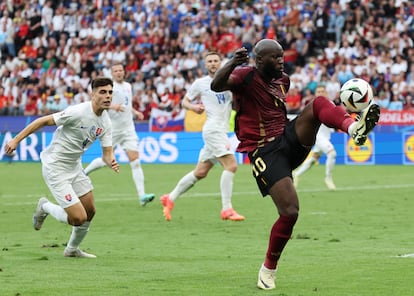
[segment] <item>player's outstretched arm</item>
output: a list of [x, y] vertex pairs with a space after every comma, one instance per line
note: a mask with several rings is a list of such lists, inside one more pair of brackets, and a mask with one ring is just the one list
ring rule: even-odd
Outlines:
[[228, 90], [230, 90], [233, 85], [233, 82], [230, 76], [233, 70], [238, 66], [249, 62], [249, 57], [247, 49], [243, 47], [235, 51], [233, 57], [221, 68], [216, 72], [214, 77], [211, 83], [211, 90], [218, 92]]
[[117, 173], [119, 172], [119, 165], [116, 160], [113, 151], [113, 147], [111, 146], [107, 147], [103, 147], [102, 150], [102, 159], [105, 163], [108, 166], [114, 171]]
[[35, 120], [28, 125], [22, 130], [11, 140], [5, 145], [5, 150], [6, 154], [12, 154], [15, 150], [20, 142], [25, 138], [31, 134], [37, 131], [45, 126], [50, 126], [55, 125], [55, 121], [54, 120], [53, 115], [46, 115]]

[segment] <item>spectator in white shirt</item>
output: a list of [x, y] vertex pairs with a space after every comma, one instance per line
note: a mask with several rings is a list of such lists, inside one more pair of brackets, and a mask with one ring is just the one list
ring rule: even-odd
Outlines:
[[47, 1], [43, 7], [41, 11], [41, 24], [43, 28], [44, 32], [48, 32], [51, 30], [52, 26], [52, 22], [54, 11], [53, 13], [52, 5], [52, 1]]
[[88, 101], [90, 100], [88, 95], [84, 88], [79, 86], [78, 91], [74, 96], [72, 100], [72, 104], [78, 104], [83, 102]]
[[80, 74], [81, 72], [81, 55], [79, 52], [78, 48], [74, 45], [73, 44], [70, 48], [70, 51], [68, 55], [66, 60], [67, 64], [72, 66], [76, 73], [76, 74]]
[[94, 26], [91, 32], [91, 37], [97, 41], [99, 43], [101, 43], [104, 39], [106, 36], [106, 30], [103, 25], [102, 22], [103, 21], [96, 21], [98, 22], [94, 23]]
[[347, 59], [349, 59], [355, 56], [355, 48], [351, 46], [347, 40], [346, 40], [344, 41], [343, 42], [343, 46], [339, 48], [338, 52], [340, 56], [344, 57]]
[[328, 47], [324, 48], [324, 51], [326, 55], [327, 59], [333, 59], [335, 58], [335, 54], [338, 52], [338, 48], [336, 46], [334, 41], [333, 40], [329, 40], [328, 43]]
[[407, 61], [403, 59], [401, 55], [397, 55], [395, 58], [395, 60], [393, 64], [392, 62], [391, 69], [391, 74], [400, 75], [398, 74], [407, 72], [408, 67], [407, 62]]
[[112, 64], [118, 64], [116, 63], [125, 64], [126, 62], [126, 55], [125, 51], [123, 51], [120, 45], [117, 45], [114, 52], [113, 51], [112, 60]]
[[52, 36], [58, 41], [60, 40], [62, 32], [64, 31], [65, 20], [64, 11], [64, 7], [62, 6], [58, 6], [60, 7], [56, 8], [54, 16], [52, 18]]

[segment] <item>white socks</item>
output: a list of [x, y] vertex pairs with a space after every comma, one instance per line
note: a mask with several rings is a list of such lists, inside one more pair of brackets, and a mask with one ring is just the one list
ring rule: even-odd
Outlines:
[[332, 172], [336, 162], [336, 154], [335, 150], [332, 150], [327, 153], [326, 165], [325, 172], [326, 177], [331, 178], [332, 176]]
[[[220, 187], [222, 202], [222, 209], [225, 210], [232, 208], [231, 198], [232, 198], [233, 183], [234, 173], [224, 170], [221, 175], [220, 183]], [[176, 186], [173, 190], [169, 195], [169, 199], [174, 202], [176, 199], [190, 189], [198, 180], [195, 176], [193, 170], [179, 180]]]
[[103, 158], [95, 158], [84, 170], [85, 174], [87, 175], [93, 171], [103, 167], [106, 166], [105, 162], [101, 159]]
[[42, 207], [44, 211], [51, 215], [52, 216], [57, 220], [63, 223], [69, 224], [68, 223], [68, 216], [65, 210], [61, 207], [60, 206], [50, 202], [46, 202], [48, 203], [44, 203]]
[[176, 199], [192, 187], [198, 180], [195, 176], [193, 171], [190, 172], [180, 179], [176, 186], [173, 190], [169, 195], [169, 199], [174, 202]]
[[140, 163], [140, 159], [133, 160], [135, 161], [130, 162], [131, 169], [132, 171], [132, 175], [136, 188], [139, 197], [145, 195], [144, 178], [144, 174]]
[[226, 170], [224, 170], [221, 175], [220, 184], [221, 195], [222, 201], [222, 210], [226, 210], [232, 208], [231, 197], [232, 199], [233, 181], [234, 173]]
[[315, 162], [315, 160], [312, 156], [308, 158], [307, 158], [302, 164], [295, 172], [295, 176], [299, 177], [301, 175], [307, 171], [309, 169], [310, 169]]
[[74, 226], [72, 227], [72, 231], [67, 247], [68, 250], [74, 250], [78, 248], [81, 242], [82, 242], [89, 230], [90, 221], [86, 221], [86, 222], [79, 226]]

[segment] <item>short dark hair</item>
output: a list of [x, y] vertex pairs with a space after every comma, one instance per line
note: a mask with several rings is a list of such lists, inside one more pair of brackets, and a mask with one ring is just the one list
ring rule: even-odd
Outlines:
[[220, 59], [220, 61], [222, 57], [221, 57], [220, 53], [219, 53], [215, 51], [211, 51], [207, 52], [204, 56], [204, 58], [205, 58], [211, 55], [217, 55]]
[[112, 79], [105, 77], [98, 77], [94, 79], [91, 84], [92, 90], [95, 90], [96, 88], [104, 86], [109, 85], [113, 86], [113, 82]]

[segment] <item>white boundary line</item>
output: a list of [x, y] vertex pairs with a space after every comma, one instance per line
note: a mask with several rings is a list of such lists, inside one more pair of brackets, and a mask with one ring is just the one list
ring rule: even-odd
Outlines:
[[[13, 206], [30, 205], [37, 202], [37, 198], [39, 198], [45, 194], [45, 192], [40, 193], [22, 194], [0, 194], [0, 204], [7, 206]], [[409, 188], [414, 188], [414, 184], [395, 184], [391, 185], [378, 185], [347, 187], [338, 187], [336, 191], [352, 191], [388, 189]], [[100, 196], [105, 196], [105, 198], [101, 198], [97, 195], [95, 195], [95, 200], [97, 203], [118, 201], [125, 200], [134, 200], [138, 198], [132, 194], [126, 194], [108, 193]], [[220, 192], [200, 193], [193, 191], [195, 192], [188, 192], [179, 198], [194, 197], [220, 197]], [[330, 192], [327, 188], [323, 187], [324, 188], [304, 189], [298, 189], [298, 193], [317, 192]], [[242, 195], [250, 195], [254, 196], [261, 197], [259, 190], [255, 191], [245, 192], [233, 192], [233, 196]], [[16, 199], [31, 199], [35, 198], [36, 200], [24, 202], [22, 201], [16, 201]], [[12, 199], [15, 201], [4, 201], [8, 199]], [[335, 194], [335, 192], [331, 192], [331, 194]], [[48, 195], [51, 194], [47, 191]]]
[[394, 258], [414, 258], [414, 253], [410, 253], [412, 254], [403, 254], [395, 256], [391, 256]]

